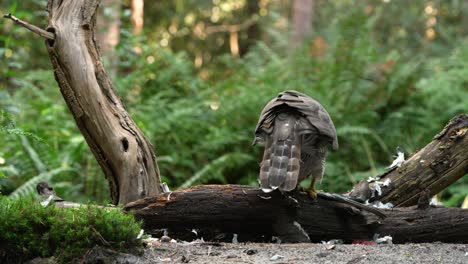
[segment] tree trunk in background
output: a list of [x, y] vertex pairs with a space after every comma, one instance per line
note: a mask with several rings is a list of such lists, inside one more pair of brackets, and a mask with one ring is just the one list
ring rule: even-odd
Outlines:
[[293, 4], [292, 13], [292, 34], [290, 43], [291, 47], [291, 51], [300, 45], [311, 31], [311, 27], [313, 12], [313, 0], [294, 0]]
[[[253, 47], [260, 38], [261, 31], [257, 20], [256, 22], [249, 26], [247, 30], [247, 38], [245, 41], [241, 41], [240, 44], [240, 55], [242, 56], [248, 53], [251, 47]], [[254, 17], [259, 15], [259, 9], [260, 9], [258, 0], [248, 0], [246, 6], [246, 12], [248, 12], [248, 18]]]
[[118, 63], [118, 55], [115, 51], [115, 48], [119, 42], [120, 38], [120, 22], [121, 0], [102, 0], [100, 6], [98, 10], [97, 27], [97, 41], [99, 46], [99, 50], [104, 60], [106, 67], [107, 72], [113, 76], [117, 75], [116, 74]]
[[55, 77], [65, 100], [75, 120], [77, 125], [102, 169], [109, 183], [113, 203], [125, 204], [147, 196], [155, 196], [161, 192], [160, 177], [158, 168], [152, 146], [139, 129], [129, 115], [120, 99], [115, 92], [113, 85], [105, 70], [95, 43], [96, 10], [100, 0], [48, 0], [49, 23], [46, 31], [53, 32], [55, 36], [54, 40], [47, 40], [46, 45], [54, 70]]
[[140, 34], [143, 28], [144, 20], [144, 0], [132, 0], [131, 3], [131, 20], [133, 27], [133, 34], [136, 35]]

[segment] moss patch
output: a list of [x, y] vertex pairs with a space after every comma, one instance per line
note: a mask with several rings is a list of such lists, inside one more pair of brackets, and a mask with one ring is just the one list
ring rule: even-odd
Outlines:
[[142, 247], [141, 241], [137, 237], [141, 229], [141, 222], [137, 222], [132, 215], [123, 214], [120, 209], [106, 209], [88, 206], [70, 209], [63, 209], [52, 206], [43, 207], [32, 199], [9, 200], [5, 198], [0, 198], [0, 260], [13, 261], [19, 261], [39, 257], [56, 256], [60, 262], [64, 262], [81, 255], [96, 245], [122, 252], [136, 251]]

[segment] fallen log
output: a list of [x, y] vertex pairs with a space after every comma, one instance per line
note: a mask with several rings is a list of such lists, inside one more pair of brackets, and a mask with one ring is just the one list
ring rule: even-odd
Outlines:
[[194, 187], [146, 198], [127, 204], [124, 210], [133, 212], [136, 218], [143, 220], [147, 230], [168, 228], [170, 234], [184, 239], [202, 236], [206, 240], [232, 239], [232, 234], [237, 234], [238, 241], [268, 241], [273, 236], [279, 237], [283, 242], [326, 241], [333, 239], [354, 240], [371, 240], [375, 234], [393, 236], [393, 243], [418, 242], [437, 242], [468, 243], [468, 210], [456, 208], [429, 208], [425, 209], [407, 208], [398, 208], [384, 211], [388, 218], [381, 219], [371, 213], [360, 211], [349, 205], [320, 198], [313, 200], [303, 193], [295, 192], [289, 195], [283, 195], [277, 191], [267, 194], [255, 187], [235, 185], [208, 185]]

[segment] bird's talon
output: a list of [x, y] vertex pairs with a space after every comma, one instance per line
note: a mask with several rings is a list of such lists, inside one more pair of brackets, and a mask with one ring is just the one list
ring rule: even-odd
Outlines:
[[308, 189], [306, 191], [309, 197], [313, 198], [311, 199], [316, 199], [318, 195], [318, 192], [322, 192], [322, 190]]

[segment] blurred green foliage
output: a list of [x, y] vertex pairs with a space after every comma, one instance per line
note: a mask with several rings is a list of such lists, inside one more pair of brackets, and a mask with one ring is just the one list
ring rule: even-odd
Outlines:
[[[288, 89], [301, 91], [319, 100], [330, 114], [337, 129], [341, 149], [329, 155], [325, 176], [320, 189], [343, 193], [360, 180], [381, 173], [391, 162], [397, 146], [401, 146], [407, 155], [424, 146], [454, 116], [468, 110], [468, 27], [468, 4], [464, 1], [404, 1], [400, 0], [382, 1], [333, 1], [317, 0], [313, 21], [313, 32], [301, 48], [291, 51], [289, 47], [289, 6], [282, 0], [240, 1], [205, 1], [163, 1], [145, 6], [145, 34], [137, 37], [131, 35], [131, 26], [128, 20], [128, 11], [124, 7], [120, 43], [117, 50], [121, 62], [114, 83], [132, 117], [155, 146], [162, 177], [172, 188], [203, 183], [238, 183], [255, 185], [262, 149], [250, 146], [258, 116], [264, 105], [279, 92]], [[64, 167], [73, 169], [53, 176], [59, 195], [66, 199], [80, 201], [91, 199], [99, 201], [108, 200], [107, 186], [102, 173], [68, 112], [55, 82], [42, 41], [25, 30], [5, 21], [0, 26], [0, 53], [7, 66], [0, 69], [0, 107], [10, 114], [21, 129], [42, 138], [45, 142], [32, 141], [32, 145], [49, 171]], [[16, 135], [6, 134], [0, 152], [0, 169], [8, 178], [0, 179], [0, 191], [9, 194], [39, 173]], [[45, 23], [47, 15], [42, 12], [45, 1], [22, 2], [9, 0], [0, 10], [4, 13], [16, 8], [15, 15], [37, 24]], [[231, 56], [229, 48], [229, 32], [202, 34], [209, 27], [240, 24], [254, 17], [258, 20], [254, 27], [239, 32], [240, 58]], [[449, 206], [459, 205], [468, 192], [468, 181], [465, 177], [441, 194]]]

